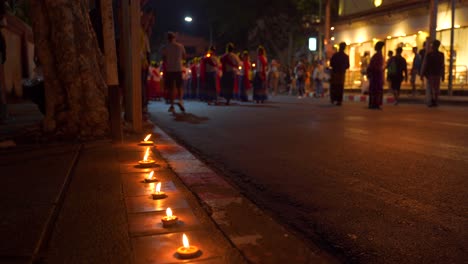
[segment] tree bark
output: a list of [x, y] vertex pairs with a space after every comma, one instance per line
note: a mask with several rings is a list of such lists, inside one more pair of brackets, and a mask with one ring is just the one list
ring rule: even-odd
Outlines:
[[105, 80], [103, 57], [99, 49], [95, 34], [90, 20], [86, 1], [80, 0], [31, 0], [33, 29], [35, 41], [36, 55], [43, 69], [45, 83], [46, 107], [46, 113], [43, 123], [44, 132], [70, 138], [76, 138], [87, 139], [107, 136], [109, 131], [109, 122], [107, 104], [107, 88]]

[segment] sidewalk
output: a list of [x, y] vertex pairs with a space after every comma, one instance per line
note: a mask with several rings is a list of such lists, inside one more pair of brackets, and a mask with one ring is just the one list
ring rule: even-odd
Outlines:
[[[141, 168], [137, 164], [143, 157], [146, 148], [138, 145], [143, 135], [126, 135], [124, 143], [116, 145], [106, 140], [82, 144], [76, 143], [19, 144], [15, 147], [0, 149], [0, 167], [2, 183], [0, 187], [0, 236], [5, 239], [0, 240], [0, 263], [188, 263], [176, 254], [176, 249], [182, 245], [182, 233], [187, 234], [191, 245], [199, 246], [201, 253], [189, 263], [339, 263], [336, 259], [314, 245], [307, 244], [282, 226], [248, 200], [234, 187], [156, 127], [151, 131], [156, 144], [151, 149], [151, 156], [158, 164], [153, 168]], [[2, 138], [6, 139], [38, 121], [38, 115], [28, 104], [23, 107], [18, 106], [7, 126], [0, 126]], [[143, 183], [151, 169], [162, 184], [162, 191], [166, 192], [168, 198], [161, 200], [153, 200], [151, 195], [155, 183]], [[160, 220], [168, 206], [179, 219], [177, 226], [164, 229]], [[22, 137], [34, 134], [34, 130], [26, 130]]]
[[[466, 106], [468, 106], [468, 96], [440, 96], [439, 101], [440, 105]], [[425, 95], [419, 95], [413, 96], [409, 94], [401, 94], [399, 102], [403, 104], [425, 104]], [[344, 101], [353, 102], [368, 102], [369, 96], [358, 93], [350, 93], [348, 92], [344, 94]], [[389, 93], [384, 93], [383, 102], [385, 104], [393, 104], [395, 101], [394, 97]]]

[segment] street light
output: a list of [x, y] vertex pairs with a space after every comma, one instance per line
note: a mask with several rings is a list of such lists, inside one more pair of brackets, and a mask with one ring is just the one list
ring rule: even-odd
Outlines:
[[192, 17], [188, 16], [187, 15], [184, 19], [186, 22], [191, 23], [193, 21]]

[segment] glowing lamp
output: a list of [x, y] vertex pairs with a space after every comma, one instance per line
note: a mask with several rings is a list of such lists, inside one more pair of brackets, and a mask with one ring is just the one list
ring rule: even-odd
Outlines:
[[148, 146], [152, 146], [154, 142], [149, 140], [151, 136], [151, 134], [148, 134], [144, 139], [143, 141], [140, 141], [139, 145]]
[[151, 171], [148, 175], [147, 179], [146, 177], [144, 181], [147, 183], [157, 182], [158, 181], [154, 176], [154, 171]]
[[166, 192], [161, 192], [161, 182], [158, 182], [156, 185], [154, 192], [152, 194], [152, 198], [155, 200], [163, 199], [167, 197], [168, 196], [164, 193]]
[[178, 222], [178, 217], [174, 215], [173, 214], [171, 209], [169, 208], [167, 208], [166, 211], [166, 216], [163, 216], [161, 219], [161, 221], [163, 225], [165, 228], [173, 226], [177, 224]]
[[140, 160], [139, 163], [140, 166], [149, 167], [154, 166], [155, 162], [156, 161], [149, 158], [150, 147], [147, 147], [143, 160]]
[[200, 254], [200, 250], [195, 246], [191, 246], [189, 243], [187, 236], [184, 233], [183, 236], [183, 246], [178, 248], [177, 251], [179, 258], [184, 259], [189, 259], [198, 257]]

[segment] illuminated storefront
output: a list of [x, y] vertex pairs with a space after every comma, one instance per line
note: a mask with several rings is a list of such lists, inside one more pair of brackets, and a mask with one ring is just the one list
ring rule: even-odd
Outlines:
[[[372, 1], [341, 1], [338, 12], [344, 17], [334, 24], [333, 36], [335, 45], [342, 41], [346, 42], [349, 46], [347, 51], [350, 56], [350, 70], [347, 76], [346, 88], [360, 88], [361, 74], [361, 59], [366, 50], [372, 56], [374, 52], [373, 47], [377, 41], [385, 41], [385, 54], [390, 50], [394, 51], [398, 47], [402, 47], [404, 56], [410, 68], [414, 57], [412, 50], [413, 46], [421, 49], [428, 34], [429, 26], [429, 18], [428, 1], [418, 1], [427, 3], [423, 6], [410, 7], [403, 3], [409, 1], [388, 0], [382, 2], [382, 6], [378, 8], [368, 3]], [[467, 72], [468, 64], [468, 21], [468, 1], [459, 1], [455, 13], [454, 48], [454, 66], [454, 89], [464, 89], [468, 88]], [[450, 42], [451, 12], [450, 5], [446, 2], [441, 2], [438, 8], [437, 34], [436, 38], [440, 40], [442, 44], [440, 50], [445, 53], [447, 68], [449, 64]], [[392, 11], [388, 11], [378, 14], [379, 8], [385, 8], [390, 6]], [[351, 2], [363, 2], [363, 4], [356, 3], [351, 6]]]

